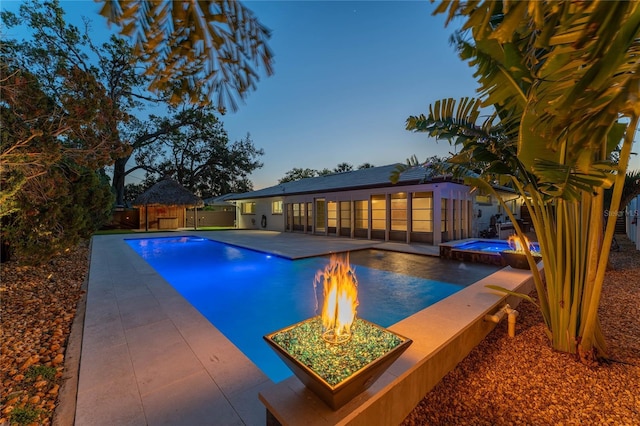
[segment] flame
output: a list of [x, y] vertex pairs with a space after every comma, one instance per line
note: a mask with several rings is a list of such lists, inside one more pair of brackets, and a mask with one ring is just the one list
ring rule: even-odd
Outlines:
[[351, 336], [351, 326], [355, 318], [358, 304], [357, 295], [357, 280], [354, 271], [349, 264], [349, 258], [348, 253], [342, 256], [332, 255], [328, 266], [323, 270], [317, 272], [314, 281], [314, 288], [322, 282], [324, 298], [321, 315], [323, 326], [323, 338], [330, 343], [342, 343], [348, 341]]
[[516, 235], [512, 235], [508, 237], [508, 241], [509, 245], [514, 251], [519, 252], [524, 252], [526, 247], [528, 247], [530, 251], [534, 251], [534, 246], [528, 239], [526, 236], [523, 236], [522, 239]]

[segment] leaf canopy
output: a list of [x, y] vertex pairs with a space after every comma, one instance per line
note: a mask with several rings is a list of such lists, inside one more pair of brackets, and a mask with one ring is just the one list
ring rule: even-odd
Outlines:
[[462, 58], [475, 68], [483, 107], [495, 106], [507, 136], [517, 136], [517, 155], [519, 162], [539, 179], [542, 187], [551, 190], [548, 195], [572, 198], [585, 188], [584, 184], [606, 187], [611, 185], [611, 176], [593, 165], [607, 159], [609, 155], [621, 142], [627, 126], [619, 123], [620, 119], [640, 117], [640, 2], [500, 1], [443, 1], [434, 13], [448, 13], [449, 21], [458, 15], [466, 18], [463, 29], [454, 39]]
[[134, 38], [137, 55], [146, 65], [146, 73], [152, 80], [149, 89], [155, 92], [174, 92], [172, 102], [177, 105], [185, 95], [189, 95], [192, 103], [200, 102], [199, 93], [206, 93], [210, 102], [223, 111], [227, 108], [234, 110], [238, 109], [237, 98], [244, 99], [249, 91], [254, 89], [259, 78], [258, 69], [262, 67], [268, 76], [273, 73], [273, 55], [267, 44], [271, 32], [241, 2], [230, 0], [180, 1], [116, 0], [102, 0], [103, 5], [100, 14], [121, 28], [121, 33]]

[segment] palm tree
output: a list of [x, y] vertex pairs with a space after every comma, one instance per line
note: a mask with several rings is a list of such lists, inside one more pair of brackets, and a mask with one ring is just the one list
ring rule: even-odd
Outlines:
[[[536, 268], [532, 268], [541, 310], [554, 349], [577, 354], [584, 363], [606, 355], [604, 338], [599, 325], [597, 312], [615, 224], [615, 215], [608, 216], [604, 233], [603, 190], [614, 184], [609, 211], [618, 211], [626, 171], [640, 111], [640, 2], [574, 2], [570, 1], [468, 2], [441, 2], [435, 13], [448, 13], [449, 20], [459, 16], [465, 23], [454, 39], [461, 57], [477, 69], [475, 74], [480, 86], [481, 101], [462, 99], [458, 105], [452, 100], [437, 102], [426, 115], [408, 117], [408, 130], [424, 131], [462, 146], [462, 150], [451, 161], [459, 165], [472, 165], [483, 178], [466, 178], [472, 183], [498, 196], [489, 183], [496, 179], [507, 180], [524, 198], [536, 230], [544, 261], [545, 282]], [[481, 111], [495, 107], [495, 114], [480, 123]], [[608, 162], [609, 155], [618, 146], [620, 151], [617, 163]], [[514, 224], [516, 219], [503, 203]], [[531, 266], [535, 262], [527, 252]]]
[[236, 97], [244, 99], [249, 90], [253, 90], [259, 78], [257, 68], [264, 67], [267, 75], [272, 75], [273, 55], [266, 43], [270, 36], [270, 31], [258, 21], [251, 11], [238, 1], [231, 0], [181, 1], [113, 0], [102, 0], [103, 6], [100, 13], [111, 22], [121, 27], [121, 33], [134, 38], [136, 42], [136, 54], [147, 66], [146, 73], [152, 80], [149, 90], [156, 92], [173, 93], [172, 103], [178, 104], [184, 95], [190, 95], [192, 103], [197, 103], [199, 93], [205, 93], [214, 104], [223, 111], [228, 104], [233, 111], [237, 109]]

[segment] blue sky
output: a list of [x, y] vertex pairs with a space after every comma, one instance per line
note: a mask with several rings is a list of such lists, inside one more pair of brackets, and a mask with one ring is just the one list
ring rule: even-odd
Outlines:
[[[445, 27], [443, 15], [431, 16], [434, 5], [426, 1], [247, 1], [245, 3], [272, 32], [270, 45], [275, 55], [275, 74], [270, 77], [262, 76], [256, 91], [250, 94], [237, 112], [229, 112], [221, 118], [231, 140], [239, 140], [249, 133], [256, 147], [264, 149], [263, 167], [250, 175], [256, 189], [272, 186], [292, 168], [333, 169], [338, 163], [347, 162], [355, 167], [366, 162], [379, 166], [404, 161], [414, 153], [420, 160], [433, 155], [445, 155], [453, 149], [444, 141], [436, 142], [422, 134], [411, 133], [404, 129], [407, 116], [427, 112], [429, 105], [440, 98], [475, 96], [477, 84], [472, 76], [473, 70], [459, 59], [448, 40], [455, 26]], [[80, 23], [80, 15], [90, 17], [98, 38], [108, 33], [102, 17], [98, 15], [99, 4], [87, 1], [62, 1], [69, 22]], [[2, 8], [17, 9], [18, 2], [3, 0]], [[629, 169], [640, 169], [640, 158], [634, 155]]]
[[414, 153], [421, 159], [434, 154], [445, 155], [451, 149], [446, 142], [429, 142], [424, 134], [414, 134], [405, 130], [405, 120], [410, 115], [427, 111], [428, 104], [443, 97], [474, 96], [476, 85], [470, 68], [459, 60], [448, 41], [452, 28], [445, 29], [443, 17], [431, 17], [432, 5], [428, 2], [388, 2], [376, 1], [344, 2], [283, 2], [262, 1], [245, 3], [272, 32], [271, 46], [275, 54], [275, 75], [261, 79], [257, 91], [251, 94], [237, 113], [229, 113], [222, 119], [232, 139], [242, 138], [248, 131], [257, 146], [264, 148], [264, 167], [253, 174], [255, 188], [273, 185], [289, 170], [295, 167], [319, 169], [335, 167], [338, 163], [347, 162], [356, 167], [366, 162], [379, 166], [404, 161]]

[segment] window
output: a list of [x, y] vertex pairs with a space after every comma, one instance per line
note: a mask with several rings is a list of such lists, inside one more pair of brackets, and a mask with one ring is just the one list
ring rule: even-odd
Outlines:
[[412, 194], [412, 231], [417, 232], [433, 232], [433, 192], [417, 192]]
[[351, 203], [348, 201], [341, 201], [340, 204], [340, 217], [341, 227], [346, 228], [350, 227], [351, 225]]
[[241, 213], [244, 214], [255, 214], [256, 207], [256, 203], [254, 202], [247, 202], [241, 204]]
[[377, 230], [386, 230], [386, 196], [383, 194], [379, 195], [372, 195], [371, 199], [372, 223], [372, 229]]
[[298, 203], [294, 203], [292, 204], [293, 216], [293, 222], [294, 226], [302, 226], [303, 213], [302, 212], [302, 204]]
[[368, 229], [368, 200], [358, 200], [354, 201], [355, 217], [355, 222], [354, 224], [356, 229]]
[[282, 214], [283, 212], [283, 202], [281, 201], [273, 201], [272, 204], [272, 214]]
[[328, 227], [335, 228], [337, 225], [337, 203], [334, 201], [328, 201], [327, 204], [327, 221]]
[[390, 199], [391, 207], [391, 230], [396, 231], [407, 231], [407, 193], [396, 193], [391, 195], [391, 201]]

